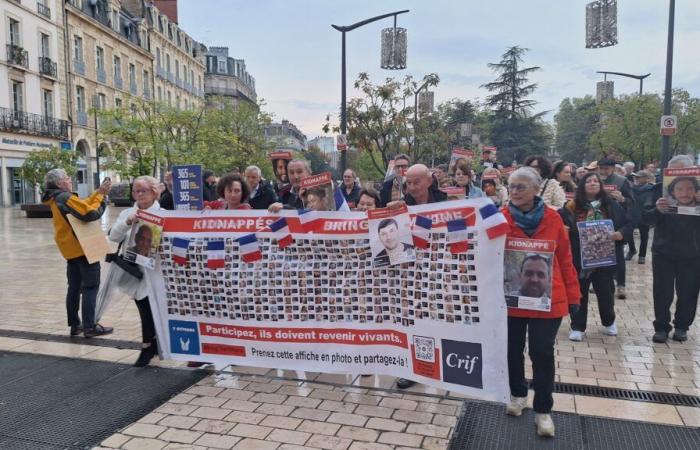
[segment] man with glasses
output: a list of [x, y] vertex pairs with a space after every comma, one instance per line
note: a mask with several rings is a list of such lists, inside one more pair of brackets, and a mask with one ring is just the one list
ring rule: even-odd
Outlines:
[[389, 179], [384, 182], [380, 191], [380, 199], [383, 207], [387, 205], [391, 202], [398, 200], [403, 200], [404, 194], [404, 178], [409, 167], [410, 163], [410, 158], [405, 154], [398, 154], [394, 159], [393, 175]]
[[[66, 297], [67, 318], [71, 336], [76, 336], [82, 333], [88, 338], [112, 333], [113, 329], [95, 323], [95, 314], [96, 300], [100, 282], [100, 262], [89, 263], [67, 217], [68, 213], [84, 223], [99, 220], [105, 211], [105, 197], [109, 192], [112, 183], [108, 177], [94, 193], [84, 200], [80, 198], [72, 191], [72, 179], [63, 169], [52, 169], [45, 175], [45, 192], [41, 201], [52, 209], [55, 241], [62, 255], [67, 261], [67, 271], [68, 291]], [[81, 304], [82, 293], [82, 323], [78, 314]]]

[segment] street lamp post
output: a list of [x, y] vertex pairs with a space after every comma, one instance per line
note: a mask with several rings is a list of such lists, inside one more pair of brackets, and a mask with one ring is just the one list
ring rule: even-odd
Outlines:
[[643, 93], [643, 84], [644, 80], [652, 74], [650, 73], [643, 75], [636, 75], [618, 72], [604, 71], [598, 71], [598, 73], [604, 74], [604, 81], [607, 81], [607, 74], [621, 76], [635, 79], [639, 80], [640, 83], [639, 92], [640, 97]]
[[[346, 97], [346, 33], [365, 25], [389, 17], [394, 17], [394, 24], [396, 27], [396, 17], [400, 14], [409, 12], [409, 10], [402, 10], [366, 19], [348, 26], [330, 25], [335, 29], [341, 32], [342, 36], [341, 65], [341, 99], [340, 128], [341, 134], [347, 134], [347, 120]], [[341, 151], [340, 160], [341, 172], [345, 171], [347, 167], [347, 151]]]
[[427, 80], [415, 91], [414, 96], [414, 139], [415, 151], [417, 152], [419, 148], [419, 143], [417, 131], [418, 119], [418, 97], [420, 92], [430, 84], [432, 83], [432, 80]]
[[[668, 29], [667, 52], [665, 87], [663, 110], [664, 115], [671, 115], [672, 97], [672, 81], [673, 59], [674, 35], [675, 7], [675, 0], [670, 0], [669, 7], [669, 22]], [[663, 170], [668, 165], [670, 146], [670, 136], [663, 135], [662, 140], [661, 170]]]

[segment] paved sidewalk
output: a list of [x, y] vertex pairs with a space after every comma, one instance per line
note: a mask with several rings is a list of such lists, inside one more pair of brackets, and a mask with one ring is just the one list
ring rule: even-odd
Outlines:
[[[400, 447], [413, 448], [444, 448], [457, 416], [457, 397], [440, 390], [417, 385], [411, 392], [395, 392], [394, 378], [311, 374], [236, 367], [237, 375], [213, 375], [103, 443], [105, 447], [140, 448], [203, 448], [217, 446], [243, 448], [326, 448], [377, 449]], [[584, 342], [574, 343], [568, 340], [568, 318], [562, 326], [557, 341], [557, 382], [687, 394], [700, 396], [700, 348], [697, 327], [691, 328], [688, 343], [655, 344], [651, 343], [653, 312], [651, 293], [651, 264], [649, 256], [646, 265], [639, 265], [634, 261], [628, 265], [627, 300], [616, 300], [619, 337], [601, 335], [598, 314], [592, 299], [587, 338]], [[0, 329], [21, 330], [65, 335], [65, 264], [54, 245], [50, 219], [25, 219], [20, 211], [0, 208], [0, 237], [7, 254], [0, 262], [0, 303], [4, 306], [0, 321]], [[677, 425], [700, 426], [700, 408], [695, 408], [568, 395], [555, 397], [555, 409], [559, 411]], [[136, 351], [80, 345], [86, 341], [77, 338], [73, 344], [0, 338], [0, 349], [127, 362], [135, 360]], [[115, 327], [114, 339], [140, 341], [140, 329], [136, 307], [129, 298], [121, 298], [111, 305], [101, 322]], [[105, 230], [120, 211], [110, 208], [104, 224]], [[159, 362], [174, 367], [180, 363]]]

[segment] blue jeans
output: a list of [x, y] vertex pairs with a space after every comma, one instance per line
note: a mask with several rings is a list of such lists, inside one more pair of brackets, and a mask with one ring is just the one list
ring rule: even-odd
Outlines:
[[66, 297], [66, 304], [68, 323], [69, 326], [79, 326], [81, 322], [80, 318], [78, 314], [81, 304], [81, 295], [82, 293], [82, 324], [85, 329], [93, 328], [95, 325], [95, 314], [96, 300], [100, 282], [100, 262], [90, 264], [84, 256], [67, 261], [67, 273], [68, 289]]

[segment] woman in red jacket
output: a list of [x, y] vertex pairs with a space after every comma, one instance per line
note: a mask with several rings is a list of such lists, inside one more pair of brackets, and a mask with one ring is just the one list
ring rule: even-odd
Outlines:
[[576, 270], [573, 263], [568, 234], [560, 217], [554, 209], [547, 207], [538, 195], [541, 183], [541, 176], [528, 166], [514, 171], [509, 178], [510, 202], [502, 210], [510, 226], [509, 237], [554, 241], [556, 244], [552, 266], [552, 299], [550, 311], [546, 312], [515, 308], [508, 308], [508, 363], [511, 398], [506, 411], [508, 415], [519, 416], [527, 405], [528, 386], [525, 380], [524, 365], [524, 347], [527, 335], [529, 354], [533, 368], [533, 383], [535, 394], [533, 404], [538, 435], [553, 437], [555, 429], [551, 416], [553, 401], [552, 394], [555, 376], [554, 343], [563, 317], [578, 310], [580, 292]]

